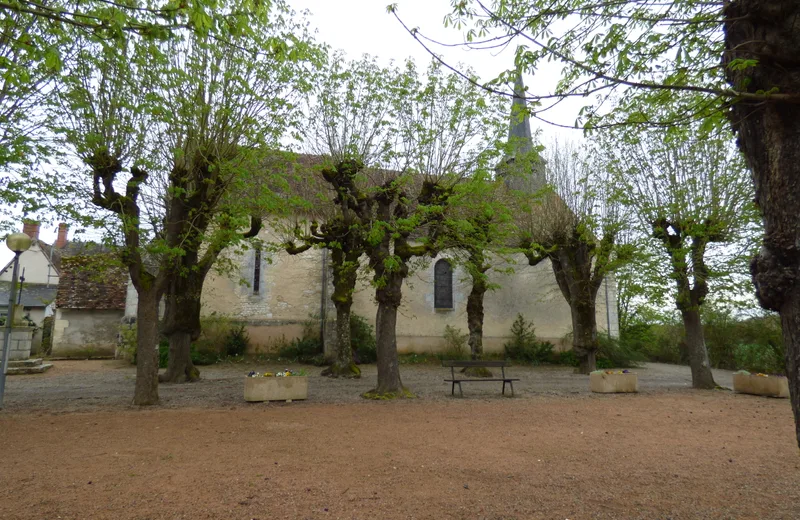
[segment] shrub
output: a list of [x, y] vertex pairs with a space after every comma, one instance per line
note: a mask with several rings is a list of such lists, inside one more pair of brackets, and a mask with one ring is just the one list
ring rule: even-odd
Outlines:
[[158, 346], [159, 352], [159, 368], [167, 368], [168, 364], [169, 354], [169, 341], [165, 339], [160, 341]]
[[646, 360], [646, 356], [638, 351], [630, 345], [604, 334], [600, 334], [598, 338], [599, 342], [599, 348], [597, 356], [597, 364], [598, 368], [631, 368]]
[[245, 353], [249, 344], [249, 336], [244, 325], [239, 325], [237, 326], [232, 326], [225, 338], [225, 344], [224, 348], [227, 356], [243, 356]]
[[467, 347], [468, 334], [462, 333], [460, 329], [447, 325], [443, 333], [444, 347], [442, 351], [437, 354], [440, 359], [459, 360], [466, 360], [470, 358], [470, 354]]
[[350, 319], [351, 345], [353, 350], [355, 362], [359, 364], [364, 363], [373, 363], [377, 360], [376, 339], [374, 329], [366, 319], [351, 312]]
[[278, 353], [279, 357], [290, 361], [321, 366], [324, 362], [323, 349], [315, 322], [309, 321], [304, 324], [304, 329], [301, 338], [297, 338], [279, 348]]
[[526, 321], [522, 315], [519, 313], [511, 328], [511, 340], [504, 344], [504, 350], [507, 358], [522, 362], [529, 363], [536, 365], [552, 361], [553, 356], [553, 351], [554, 345], [549, 342], [541, 342], [537, 341], [533, 324]]
[[117, 339], [118, 349], [121, 358], [134, 365], [136, 361], [137, 334], [136, 324], [123, 324], [119, 326]]

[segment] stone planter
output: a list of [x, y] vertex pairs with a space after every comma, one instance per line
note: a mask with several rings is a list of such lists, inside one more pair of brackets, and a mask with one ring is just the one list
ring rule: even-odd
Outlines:
[[733, 378], [734, 391], [738, 393], [785, 398], [789, 398], [788, 378], [781, 376], [759, 376], [755, 374], [741, 373], [734, 373]]
[[308, 389], [308, 376], [290, 376], [286, 377], [245, 377], [244, 397], [246, 401], [250, 402], [273, 401], [289, 401], [307, 399]]
[[597, 393], [627, 393], [638, 392], [638, 379], [636, 374], [630, 373], [614, 373], [610, 374], [600, 371], [590, 373], [590, 391]]

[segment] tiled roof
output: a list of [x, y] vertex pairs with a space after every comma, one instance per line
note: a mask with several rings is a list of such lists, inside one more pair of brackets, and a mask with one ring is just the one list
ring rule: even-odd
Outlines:
[[126, 270], [114, 262], [114, 257], [106, 254], [87, 254], [89, 255], [68, 256], [61, 258], [61, 272], [56, 301], [57, 308], [86, 309], [124, 310], [126, 297], [128, 274]]

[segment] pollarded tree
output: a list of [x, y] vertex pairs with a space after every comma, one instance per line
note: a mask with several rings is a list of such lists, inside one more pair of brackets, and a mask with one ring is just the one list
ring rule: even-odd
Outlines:
[[180, 382], [197, 380], [199, 374], [190, 357], [191, 342], [200, 335], [201, 293], [206, 276], [224, 249], [242, 240], [256, 236], [261, 227], [261, 217], [279, 202], [262, 178], [269, 174], [259, 169], [259, 157], [266, 148], [275, 148], [279, 140], [297, 121], [295, 106], [303, 92], [308, 91], [314, 64], [321, 58], [321, 52], [311, 43], [302, 23], [294, 21], [287, 6], [281, 2], [272, 2], [271, 9], [250, 18], [247, 32], [229, 34], [223, 39], [192, 33], [165, 43], [169, 64], [157, 95], [163, 120], [160, 135], [161, 151], [169, 170], [165, 192], [165, 213], [163, 239], [169, 249], [181, 249], [184, 253], [173, 257], [165, 298], [166, 302], [163, 331], [169, 340], [169, 364], [160, 381]]
[[628, 258], [628, 248], [617, 244], [616, 239], [622, 224], [618, 207], [614, 202], [603, 165], [598, 163], [589, 150], [556, 142], [546, 151], [546, 179], [550, 190], [541, 191], [520, 224], [521, 245], [531, 267], [549, 259], [559, 289], [571, 308], [573, 352], [580, 361], [579, 372], [586, 374], [596, 369], [596, 356], [599, 347], [596, 318], [596, 301], [598, 292], [606, 276]]
[[[541, 63], [552, 60], [563, 65], [561, 80], [551, 92], [529, 93], [530, 99], [544, 102], [543, 110], [567, 97], [592, 97], [596, 101], [583, 112], [577, 126], [593, 127], [647, 123], [662, 126], [702, 120], [707, 129], [719, 125], [723, 114], [730, 121], [753, 176], [757, 203], [764, 216], [764, 239], [761, 252], [752, 265], [752, 276], [761, 306], [781, 314], [797, 441], [800, 446], [800, 275], [800, 254], [796, 251], [800, 239], [797, 212], [800, 202], [800, 152], [796, 137], [800, 131], [800, 75], [795, 64], [800, 47], [796, 29], [800, 16], [800, 4], [793, 0], [730, 0], [721, 4], [704, 0], [613, 2], [589, 0], [538, 0], [527, 2], [468, 0], [453, 3], [453, 12], [446, 22], [468, 32], [465, 45], [498, 48], [519, 37], [525, 45], [517, 54], [517, 65], [533, 73]], [[558, 39], [550, 36], [551, 26], [567, 20], [568, 25]], [[607, 101], [624, 91], [617, 110]], [[415, 38], [422, 39], [420, 31], [408, 29]]]
[[[397, 82], [401, 72], [393, 68], [381, 68], [373, 59], [366, 57], [359, 61], [347, 62], [342, 55], [336, 54], [320, 80], [304, 136], [304, 147], [315, 155], [301, 157], [297, 165], [300, 174], [295, 187], [303, 204], [292, 210], [309, 217], [291, 222], [285, 237], [284, 249], [291, 254], [299, 254], [313, 247], [321, 247], [330, 251], [333, 286], [332, 300], [336, 310], [336, 351], [333, 362], [323, 374], [335, 377], [360, 377], [360, 370], [353, 361], [350, 331], [350, 319], [360, 260], [365, 251], [365, 229], [354, 208], [362, 203], [356, 197], [367, 197], [361, 192], [367, 189], [368, 180], [363, 174], [364, 165], [380, 165], [390, 159], [394, 131], [390, 123], [393, 116], [393, 82]], [[277, 222], [278, 227], [285, 227], [285, 220]]]
[[[444, 75], [439, 67], [431, 67], [422, 81], [414, 65], [410, 63], [384, 93], [390, 102], [387, 113], [356, 131], [388, 133], [377, 142], [380, 160], [368, 165], [352, 158], [346, 158], [323, 170], [323, 178], [334, 189], [337, 212], [351, 220], [348, 226], [362, 234], [362, 246], [371, 270], [377, 305], [376, 322], [378, 379], [376, 388], [366, 395], [401, 396], [406, 394], [400, 376], [396, 337], [397, 312], [402, 300], [402, 286], [411, 271], [411, 261], [416, 258], [436, 254], [445, 211], [456, 184], [472, 172], [486, 168], [490, 161], [486, 152], [494, 134], [486, 130], [493, 125], [482, 91], [451, 75]], [[332, 107], [335, 122], [346, 122], [348, 96], [344, 96], [342, 105]]]
[[[135, 35], [105, 40], [86, 37], [60, 88], [59, 126], [53, 129], [64, 137], [64, 143], [89, 167], [92, 180], [89, 198], [94, 205], [116, 216], [122, 240], [121, 256], [138, 294], [137, 329], [137, 380], [134, 403], [151, 404], [158, 402], [156, 341], [159, 300], [175, 276], [202, 271], [200, 252], [214, 256], [223, 245], [240, 236], [239, 228], [248, 220], [227, 203], [226, 192], [243, 173], [244, 156], [230, 157], [223, 154], [237, 149], [247, 157], [257, 142], [246, 140], [266, 111], [275, 111], [279, 116], [287, 110], [282, 99], [264, 109], [261, 92], [249, 97], [254, 87], [234, 76], [239, 73], [258, 86], [253, 71], [264, 65], [264, 57], [246, 43], [264, 38], [269, 42], [268, 53], [280, 53], [279, 63], [297, 61], [303, 58], [267, 32], [268, 15], [259, 9], [252, 11], [235, 9], [231, 4], [232, 13], [201, 33], [187, 31], [165, 44]], [[180, 56], [180, 46], [204, 37], [246, 53], [248, 65], [229, 75], [231, 55], [206, 56], [208, 61], [204, 70], [202, 53]], [[162, 190], [152, 186], [153, 204], [143, 200], [143, 186], [153, 172], [166, 181]], [[215, 233], [213, 240], [198, 241], [193, 227], [199, 223]], [[204, 92], [192, 74], [204, 71], [212, 89]], [[216, 103], [228, 95], [234, 100], [222, 111]], [[280, 82], [285, 78], [283, 68], [270, 69]], [[202, 133], [219, 119], [214, 136]], [[185, 269], [180, 263], [187, 257], [195, 264]], [[173, 145], [165, 159], [163, 144]], [[182, 96], [189, 91], [196, 96], [191, 101]], [[177, 67], [194, 63], [191, 71]], [[125, 191], [119, 193], [120, 181], [125, 181]], [[168, 102], [179, 100], [167, 112]]]
[[693, 387], [711, 389], [715, 387], [703, 334], [701, 308], [714, 281], [731, 276], [738, 266], [740, 272], [746, 271], [746, 257], [752, 253], [751, 248], [741, 246], [754, 243], [754, 236], [758, 233], [757, 212], [752, 202], [753, 194], [748, 172], [740, 153], [730, 144], [730, 136], [703, 135], [697, 132], [639, 132], [627, 132], [614, 140], [607, 140], [603, 148], [611, 155], [616, 182], [623, 194], [623, 202], [631, 208], [641, 230], [650, 234], [666, 253], [668, 264], [661, 272], [667, 271], [675, 284], [675, 304], [682, 317], [692, 375]]
[[479, 171], [456, 186], [454, 196], [445, 220], [441, 238], [442, 248], [453, 251], [453, 260], [462, 266], [469, 276], [471, 286], [467, 301], [468, 343], [472, 359], [482, 359], [483, 352], [484, 298], [487, 292], [500, 287], [489, 280], [489, 274], [493, 269], [508, 272], [497, 266], [512, 249], [507, 246], [515, 230], [513, 215], [514, 201], [503, 179], [492, 179], [484, 177]]
[[[59, 90], [60, 105], [57, 110], [55, 131], [61, 135], [65, 144], [87, 168], [91, 179], [85, 197], [95, 206], [111, 214], [112, 235], [121, 235], [120, 259], [127, 269], [138, 296], [137, 323], [137, 370], [134, 404], [143, 405], [158, 403], [158, 365], [157, 350], [158, 304], [167, 280], [167, 272], [151, 260], [160, 253], [158, 244], [153, 243], [153, 228], [148, 224], [154, 220], [143, 211], [142, 190], [153, 165], [152, 146], [147, 137], [156, 124], [148, 110], [147, 96], [156, 88], [157, 78], [153, 71], [162, 56], [151, 43], [138, 37], [126, 40], [114, 39], [106, 41], [80, 40], [75, 57], [68, 63]], [[116, 181], [124, 171], [126, 179], [123, 187]]]
[[456, 187], [470, 177], [487, 177], [500, 155], [495, 145], [505, 123], [496, 104], [491, 104], [482, 90], [452, 74], [446, 74], [438, 64], [432, 62], [423, 81], [419, 80], [415, 68], [409, 62], [405, 76], [405, 82], [395, 96], [402, 147], [399, 157], [409, 174], [387, 179], [373, 197], [375, 209], [367, 239], [367, 253], [372, 271], [378, 306], [376, 321], [378, 360], [378, 385], [374, 391], [378, 394], [396, 394], [402, 391], [396, 345], [396, 327], [397, 311], [402, 301], [402, 285], [410, 271], [409, 260], [419, 256], [435, 256], [442, 246], [442, 234], [447, 212], [457, 204]]

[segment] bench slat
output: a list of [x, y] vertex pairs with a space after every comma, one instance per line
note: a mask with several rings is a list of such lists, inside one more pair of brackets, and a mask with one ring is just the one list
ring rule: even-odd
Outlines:
[[471, 360], [467, 361], [457, 360], [442, 360], [442, 367], [506, 367], [510, 366], [510, 362], [503, 360], [489, 360], [485, 361], [481, 360]]
[[476, 378], [474, 379], [444, 379], [445, 382], [503, 382], [520, 381], [520, 379], [512, 378], [499, 379], [489, 378]]

